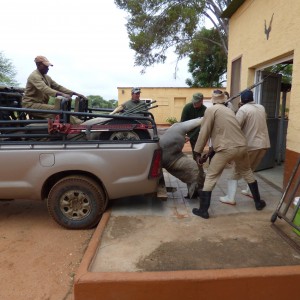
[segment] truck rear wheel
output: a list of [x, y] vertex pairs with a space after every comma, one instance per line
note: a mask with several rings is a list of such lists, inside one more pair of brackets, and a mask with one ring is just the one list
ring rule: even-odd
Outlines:
[[52, 188], [48, 196], [47, 205], [49, 213], [54, 220], [63, 227], [70, 229], [87, 229], [96, 226], [100, 220], [102, 215], [106, 208], [107, 204], [107, 198], [101, 186], [95, 181], [85, 176], [68, 176], [58, 181]]
[[[147, 129], [134, 129], [133, 130], [123, 131], [124, 130], [117, 131], [119, 130], [112, 131], [102, 132], [100, 136], [101, 141], [102, 140], [118, 140], [122, 141], [131, 140], [139, 140], [150, 139], [150, 135]], [[112, 120], [107, 123], [107, 124], [112, 125], [131, 124], [139, 124], [139, 122], [134, 120]]]
[[107, 140], [140, 140], [149, 139], [150, 137], [149, 133], [147, 131], [143, 130], [134, 130], [132, 131], [121, 131], [109, 132], [105, 132], [101, 134], [100, 139]]

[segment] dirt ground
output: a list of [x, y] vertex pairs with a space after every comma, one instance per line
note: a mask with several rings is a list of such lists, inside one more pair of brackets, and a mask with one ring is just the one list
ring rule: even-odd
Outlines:
[[95, 230], [83, 230], [73, 231], [65, 229], [56, 224], [48, 214], [47, 208], [45, 203], [36, 201], [22, 200], [4, 201], [0, 200], [0, 300], [73, 300], [73, 280], [87, 246], [94, 231]]
[[89, 241], [94, 231], [95, 230], [79, 230], [77, 231], [64, 229], [55, 223], [48, 214], [46, 204], [42, 202], [24, 200], [0, 201], [0, 300], [73, 300], [73, 279]]

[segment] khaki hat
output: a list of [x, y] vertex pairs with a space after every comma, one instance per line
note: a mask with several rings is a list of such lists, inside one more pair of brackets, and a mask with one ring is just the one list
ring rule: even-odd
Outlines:
[[226, 95], [220, 90], [214, 90], [212, 94], [212, 98], [211, 99], [212, 103], [216, 104], [217, 103], [221, 103], [219, 104], [225, 103], [225, 102], [227, 99]]
[[40, 62], [44, 64], [46, 66], [53, 66], [53, 64], [49, 62], [49, 61], [46, 57], [42, 56], [37, 56], [34, 61], [36, 63], [40, 63]]
[[192, 103], [197, 103], [203, 100], [203, 94], [201, 93], [195, 93], [194, 95], [193, 93], [192, 99]]

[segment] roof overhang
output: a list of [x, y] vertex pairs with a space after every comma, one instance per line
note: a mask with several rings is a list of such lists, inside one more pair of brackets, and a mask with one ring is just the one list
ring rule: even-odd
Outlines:
[[238, 9], [245, 1], [246, 0], [232, 0], [232, 1], [224, 11], [222, 12], [221, 17], [222, 18], [230, 18]]

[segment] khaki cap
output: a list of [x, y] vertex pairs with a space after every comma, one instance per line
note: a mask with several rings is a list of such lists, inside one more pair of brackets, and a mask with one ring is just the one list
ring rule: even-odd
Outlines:
[[49, 62], [49, 61], [46, 57], [42, 56], [37, 56], [34, 61], [36, 63], [40, 63], [40, 62], [44, 64], [46, 66], [53, 66], [53, 64]]

